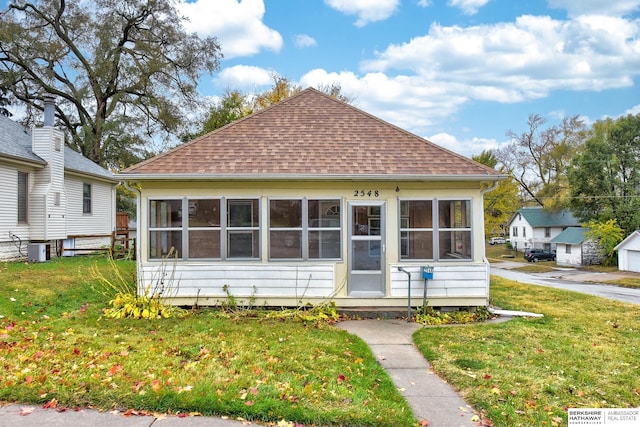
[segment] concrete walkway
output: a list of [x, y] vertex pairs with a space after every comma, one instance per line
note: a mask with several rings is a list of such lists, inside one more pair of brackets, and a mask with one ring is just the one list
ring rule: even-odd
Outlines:
[[366, 342], [381, 365], [387, 372], [400, 392], [406, 399], [418, 421], [427, 420], [430, 427], [474, 427], [479, 424], [471, 419], [476, 413], [474, 409], [464, 401], [452, 387], [433, 372], [430, 365], [413, 344], [412, 335], [421, 325], [414, 323], [409, 323], [404, 320], [371, 320], [354, 320], [339, 322], [336, 326], [356, 335]]

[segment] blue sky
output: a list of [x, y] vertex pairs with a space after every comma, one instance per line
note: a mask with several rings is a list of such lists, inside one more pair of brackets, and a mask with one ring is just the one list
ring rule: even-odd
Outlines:
[[200, 34], [218, 36], [224, 56], [219, 72], [203, 79], [200, 89], [204, 96], [219, 97], [227, 89], [238, 89], [248, 94], [272, 87], [274, 73], [304, 87], [340, 83], [343, 93], [353, 97], [355, 106], [463, 155], [470, 156], [506, 143], [506, 130], [524, 131], [529, 113], [538, 113], [555, 125], [563, 116], [580, 115], [588, 125], [598, 119], [640, 112], [640, 0], [283, 0], [180, 0], [179, 7], [188, 20], [187, 28]]

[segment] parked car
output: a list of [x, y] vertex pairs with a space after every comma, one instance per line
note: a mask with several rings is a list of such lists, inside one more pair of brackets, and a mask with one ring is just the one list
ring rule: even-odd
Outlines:
[[506, 244], [507, 240], [503, 237], [491, 237], [488, 242], [490, 245], [501, 244]]
[[543, 250], [544, 249], [538, 249], [532, 248], [534, 249], [526, 249], [524, 253], [524, 257], [528, 262], [549, 261], [556, 261], [556, 253]]

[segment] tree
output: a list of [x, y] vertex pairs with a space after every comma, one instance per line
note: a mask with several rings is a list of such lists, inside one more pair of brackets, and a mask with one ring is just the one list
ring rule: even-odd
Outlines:
[[4, 88], [0, 88], [0, 115], [6, 116], [11, 118], [12, 114], [6, 107], [11, 104], [9, 100], [6, 96], [8, 91]]
[[[496, 188], [484, 196], [485, 228], [485, 235], [489, 236], [496, 235], [504, 235], [508, 233], [505, 228], [510, 217], [519, 208], [519, 202], [517, 197], [518, 187], [511, 176], [505, 180], [499, 181]], [[479, 155], [471, 157], [475, 161], [495, 169], [499, 162], [491, 151], [484, 151]], [[483, 189], [489, 188], [488, 184], [483, 184]], [[504, 170], [499, 171], [504, 173]]]
[[59, 124], [65, 128], [70, 138], [67, 142], [72, 148], [103, 166], [122, 167], [145, 156], [149, 142], [167, 141], [183, 127], [185, 111], [197, 101], [197, 83], [203, 72], [212, 73], [219, 68], [220, 47], [214, 37], [203, 39], [194, 34], [187, 34], [182, 25], [183, 20], [174, 7], [174, 1], [160, 0], [97, 0], [90, 2], [79, 0], [14, 0], [0, 15], [0, 85], [27, 108], [28, 120], [34, 121], [34, 114], [41, 110], [44, 95], [52, 95], [57, 99], [56, 116]]
[[558, 210], [565, 207], [569, 189], [567, 178], [567, 169], [572, 158], [582, 144], [584, 136], [584, 124], [577, 116], [565, 117], [560, 125], [543, 128], [546, 120], [537, 114], [530, 114], [527, 123], [527, 130], [519, 134], [510, 130], [506, 134], [511, 140], [509, 144], [495, 152], [495, 156], [504, 167], [506, 172], [513, 176], [522, 191], [524, 198], [530, 199], [539, 205], [551, 210]]
[[577, 218], [584, 222], [590, 221], [603, 222], [615, 219], [626, 234], [640, 228], [640, 115], [629, 115], [616, 120], [608, 119], [594, 123], [591, 137], [587, 141], [583, 152], [574, 158], [568, 176], [571, 187], [571, 197], [570, 206]]
[[617, 259], [615, 252], [615, 247], [624, 239], [624, 231], [618, 225], [616, 219], [611, 219], [604, 222], [600, 222], [590, 221], [584, 225], [590, 229], [585, 233], [585, 237], [595, 242], [598, 246], [600, 250], [600, 254], [603, 258], [603, 265], [609, 266], [616, 265]]

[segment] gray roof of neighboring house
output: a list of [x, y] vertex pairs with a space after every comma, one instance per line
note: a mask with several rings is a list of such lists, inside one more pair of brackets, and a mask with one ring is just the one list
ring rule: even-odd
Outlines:
[[519, 210], [516, 214], [520, 213], [532, 227], [576, 227], [580, 226], [580, 222], [568, 210], [564, 210], [556, 212], [550, 212], [538, 207], [526, 207]]
[[[44, 165], [46, 161], [32, 152], [32, 138], [31, 131], [20, 124], [4, 116], [0, 116], [0, 157], [6, 157]], [[65, 170], [110, 180], [115, 182], [116, 180], [112, 173], [68, 147], [65, 146], [64, 158]]]
[[586, 240], [585, 234], [590, 228], [578, 227], [568, 227], [555, 237], [551, 239], [551, 243], [556, 243], [565, 244], [576, 245], [580, 244]]

